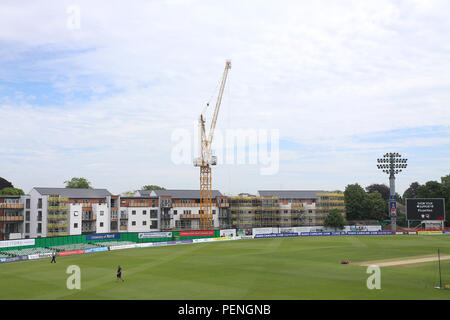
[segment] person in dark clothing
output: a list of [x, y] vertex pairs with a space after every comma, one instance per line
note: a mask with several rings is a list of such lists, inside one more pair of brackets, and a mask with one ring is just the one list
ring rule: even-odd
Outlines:
[[55, 250], [52, 254], [52, 258], [51, 263], [54, 263], [52, 262], [56, 263], [56, 254]]
[[122, 273], [121, 275], [122, 271], [122, 268], [120, 266], [119, 264], [117, 272], [117, 281], [122, 280], [123, 283], [124, 279], [122, 279]]

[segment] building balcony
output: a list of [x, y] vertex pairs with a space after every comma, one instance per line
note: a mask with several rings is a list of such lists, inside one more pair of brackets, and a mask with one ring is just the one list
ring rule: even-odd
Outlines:
[[55, 206], [48, 206], [47, 209], [49, 211], [65, 211], [69, 209], [69, 206], [67, 205], [59, 205]]
[[152, 206], [147, 203], [130, 203], [122, 205], [122, 207], [150, 207]]
[[0, 209], [24, 209], [24, 204], [22, 203], [0, 203]]
[[198, 214], [181, 214], [180, 217], [182, 219], [200, 219], [200, 216], [202, 215]]
[[0, 222], [19, 222], [24, 220], [24, 217], [22, 216], [0, 216]]
[[47, 216], [47, 220], [60, 220], [67, 219], [67, 214], [60, 214], [58, 215], [49, 215]]
[[120, 219], [123, 220], [127, 220], [128, 219], [128, 215], [126, 215], [122, 214], [121, 216], [120, 214]]
[[167, 214], [162, 214], [161, 217], [163, 219], [167, 219], [165, 220], [173, 218], [173, 214], [169, 214], [165, 213]]
[[172, 203], [173, 207], [200, 207], [200, 203]]
[[82, 221], [92, 221], [96, 220], [96, 216], [94, 215], [92, 216], [84, 216], [82, 217]]
[[47, 232], [47, 237], [61, 236], [65, 236], [69, 235], [67, 231], [63, 231], [61, 232]]

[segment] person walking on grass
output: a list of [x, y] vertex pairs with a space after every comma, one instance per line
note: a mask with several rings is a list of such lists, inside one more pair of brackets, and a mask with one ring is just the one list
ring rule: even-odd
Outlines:
[[123, 280], [122, 281], [123, 283], [124, 279], [122, 279], [122, 269], [120, 265], [118, 266], [117, 275], [117, 281]]
[[56, 263], [56, 252], [54, 251], [53, 250], [51, 263], [54, 263], [52, 262]]

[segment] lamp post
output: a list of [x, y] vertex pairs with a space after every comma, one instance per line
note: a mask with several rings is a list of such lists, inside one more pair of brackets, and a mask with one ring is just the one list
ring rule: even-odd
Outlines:
[[396, 206], [395, 183], [395, 174], [397, 174], [407, 167], [407, 159], [401, 157], [400, 153], [387, 153], [381, 158], [377, 159], [378, 164], [377, 165], [378, 169], [379, 169], [388, 174], [389, 174], [390, 191], [389, 214], [391, 218], [392, 231], [395, 232], [396, 230], [396, 219], [397, 215]]

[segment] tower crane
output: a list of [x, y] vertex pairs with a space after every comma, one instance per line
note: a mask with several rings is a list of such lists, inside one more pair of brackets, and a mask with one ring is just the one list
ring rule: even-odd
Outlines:
[[213, 230], [212, 214], [211, 166], [217, 164], [217, 157], [211, 154], [211, 147], [214, 135], [215, 128], [225, 85], [229, 69], [231, 69], [231, 61], [227, 60], [225, 65], [225, 69], [222, 78], [216, 104], [211, 122], [211, 126], [208, 135], [206, 134], [205, 125], [206, 120], [205, 115], [206, 108], [209, 106], [209, 102], [199, 117], [199, 156], [194, 159], [194, 166], [200, 167], [200, 230]]

